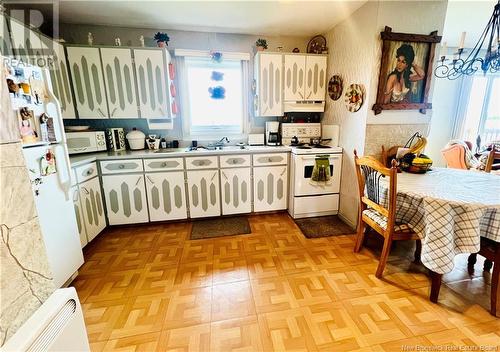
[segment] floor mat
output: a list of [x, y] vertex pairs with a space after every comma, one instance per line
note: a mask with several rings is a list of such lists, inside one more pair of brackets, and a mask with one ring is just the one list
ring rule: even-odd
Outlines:
[[240, 217], [236, 217], [218, 218], [194, 221], [190, 237], [191, 240], [235, 235], [246, 234], [251, 234], [251, 229], [247, 217], [238, 216]]
[[307, 218], [295, 219], [296, 223], [306, 238], [315, 238], [332, 236], [341, 235], [352, 234], [356, 231], [352, 229], [346, 224], [337, 216], [333, 215], [334, 216], [327, 216]]

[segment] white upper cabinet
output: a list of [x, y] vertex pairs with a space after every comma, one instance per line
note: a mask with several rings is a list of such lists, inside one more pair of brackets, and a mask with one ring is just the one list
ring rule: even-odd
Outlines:
[[48, 42], [43, 46], [47, 48], [43, 52], [48, 52], [53, 64], [49, 66], [49, 70], [53, 92], [60, 104], [63, 118], [68, 119], [76, 119], [76, 112], [70, 82], [68, 68], [66, 62], [66, 57], [64, 51], [64, 46], [54, 41], [47, 37], [42, 36], [42, 42]]
[[88, 47], [67, 47], [68, 60], [72, 77], [78, 113], [80, 119], [92, 118], [90, 119], [107, 118], [109, 117], [105, 93], [101, 62], [98, 48]]
[[126, 48], [101, 48], [102, 65], [106, 89], [109, 112], [109, 117], [114, 118], [139, 118], [135, 86], [131, 50]]
[[254, 65], [255, 65], [255, 77], [256, 87], [254, 107], [255, 108], [256, 116], [280, 116], [283, 114], [282, 97], [282, 73], [283, 69], [282, 54], [276, 53], [256, 53]]
[[326, 80], [327, 58], [326, 56], [318, 55], [306, 55], [305, 86], [305, 100], [310, 101], [324, 101], [326, 92]]
[[9, 32], [7, 24], [7, 20], [3, 14], [0, 14], [0, 54], [4, 56], [9, 56], [13, 55], [12, 44], [10, 39]]
[[36, 63], [37, 58], [43, 58], [42, 43], [40, 39], [39, 33], [27, 27], [25, 27], [23, 23], [11, 18], [9, 23], [10, 27], [12, 41], [15, 57], [29, 63]]
[[142, 118], [152, 119], [157, 118], [165, 119], [170, 118], [169, 113], [168, 88], [167, 81], [167, 68], [165, 67], [164, 50], [152, 49], [134, 49], [133, 51], [139, 96], [139, 106]]
[[284, 101], [301, 101], [305, 100], [305, 79], [306, 57], [305, 55], [290, 55], [284, 54]]

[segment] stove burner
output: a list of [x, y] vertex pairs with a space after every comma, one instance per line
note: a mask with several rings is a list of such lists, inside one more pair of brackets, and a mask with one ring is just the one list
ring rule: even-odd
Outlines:
[[313, 149], [311, 148], [313, 147], [304, 145], [300, 145], [295, 148], [300, 149]]
[[313, 145], [313, 148], [326, 149], [331, 148], [331, 146], [324, 145], [318, 144], [317, 145]]

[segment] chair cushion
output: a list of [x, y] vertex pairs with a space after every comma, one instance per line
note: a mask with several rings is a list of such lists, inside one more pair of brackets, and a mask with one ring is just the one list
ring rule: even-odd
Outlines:
[[[387, 227], [387, 218], [375, 210], [373, 209], [367, 209], [363, 211], [363, 214], [375, 222], [381, 227], [385, 230]], [[396, 224], [394, 228], [395, 233], [396, 232], [403, 232], [408, 233], [413, 232], [411, 225], [407, 224]]]

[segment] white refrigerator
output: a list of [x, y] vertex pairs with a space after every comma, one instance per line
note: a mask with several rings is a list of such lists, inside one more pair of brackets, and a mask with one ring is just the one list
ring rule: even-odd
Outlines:
[[[37, 141], [23, 142], [23, 151], [30, 178], [44, 242], [51, 271], [57, 288], [62, 287], [79, 268], [84, 262], [70, 190], [71, 184], [71, 172], [61, 111], [60, 106], [52, 91], [49, 72], [45, 69], [34, 67], [23, 67], [23, 77], [29, 77], [28, 81], [31, 83], [31, 77], [38, 77], [38, 87], [41, 79], [45, 88], [44, 98], [39, 97], [38, 102], [32, 97], [31, 102], [25, 98], [25, 94], [10, 94], [12, 105], [18, 115], [21, 108], [27, 108], [37, 118], [43, 113], [53, 121], [52, 141], [40, 140], [39, 131]], [[27, 79], [12, 75], [11, 79], [17, 81]], [[21, 129], [23, 120], [20, 116], [19, 121]], [[48, 158], [50, 166], [48, 168], [47, 160]]]

